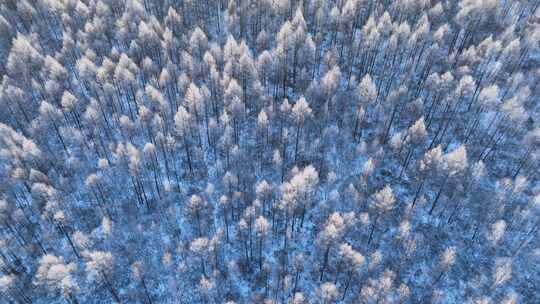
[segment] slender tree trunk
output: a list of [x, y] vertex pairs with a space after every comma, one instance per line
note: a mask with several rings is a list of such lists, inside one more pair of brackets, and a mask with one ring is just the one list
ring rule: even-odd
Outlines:
[[262, 268], [262, 255], [263, 249], [262, 251], [263, 243], [263, 237], [260, 237], [259, 240], [259, 269], [261, 272]]
[[110, 292], [113, 297], [114, 300], [118, 303], [122, 303], [118, 295], [114, 289], [109, 279], [104, 271], [100, 271]]
[[145, 281], [144, 278], [143, 278], [141, 282], [143, 286], [145, 293], [146, 296], [149, 304], [152, 304], [152, 302], [147, 286]]
[[438, 201], [446, 185], [446, 183], [449, 177], [449, 175], [447, 174], [444, 179], [440, 188], [434, 200], [431, 208], [429, 212], [429, 214], [430, 216], [436, 207]]
[[373, 235], [375, 228], [376, 230], [376, 226], [378, 219], [379, 215], [377, 212], [376, 218], [375, 216], [374, 222], [372, 226], [371, 232], [370, 232], [368, 240], [368, 245], [370, 245]]
[[387, 128], [385, 130], [382, 140], [382, 144], [386, 143], [387, 138], [389, 134], [391, 127], [395, 117], [396, 111], [397, 113], [398, 104], [396, 104], [393, 109], [390, 120], [389, 121]]
[[329, 256], [330, 248], [331, 248], [330, 243], [327, 247], [325, 251], [323, 263], [322, 268], [321, 266], [320, 277], [319, 279], [322, 283], [324, 273], [327, 266]]
[[63, 226], [59, 226], [60, 229], [64, 234], [69, 243], [72, 248], [74, 253], [79, 260], [81, 258], [80, 255], [77, 250], [73, 243], [71, 238], [68, 233]]
[[294, 160], [296, 164], [298, 152], [299, 140], [300, 132], [301, 128], [301, 124], [302, 123], [298, 122], [297, 127], [296, 137], [295, 148], [295, 153]]
[[342, 298], [341, 297], [341, 301], [344, 301], [346, 297], [348, 289], [352, 280], [352, 272], [350, 272], [346, 283], [345, 286]]

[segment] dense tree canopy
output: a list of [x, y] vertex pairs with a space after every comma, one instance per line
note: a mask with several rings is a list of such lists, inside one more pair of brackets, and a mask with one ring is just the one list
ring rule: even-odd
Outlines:
[[540, 303], [540, 1], [536, 0], [277, 0], [178, 0], [0, 0], [0, 303]]

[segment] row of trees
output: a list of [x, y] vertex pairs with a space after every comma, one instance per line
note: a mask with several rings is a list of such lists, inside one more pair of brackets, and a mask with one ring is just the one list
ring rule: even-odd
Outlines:
[[537, 303], [536, 284], [539, 219], [538, 157], [540, 133], [538, 121], [540, 1], [484, 1], [282, 0], [278, 1], [24, 0], [0, 3], [0, 298], [9, 303], [296, 303]]

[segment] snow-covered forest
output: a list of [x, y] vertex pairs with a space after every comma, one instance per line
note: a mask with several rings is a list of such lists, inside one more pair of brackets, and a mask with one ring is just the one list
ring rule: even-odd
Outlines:
[[1, 0], [0, 15], [0, 303], [147, 303], [288, 303], [295, 304], [366, 303], [540, 303], [540, 0], [9, 0]]

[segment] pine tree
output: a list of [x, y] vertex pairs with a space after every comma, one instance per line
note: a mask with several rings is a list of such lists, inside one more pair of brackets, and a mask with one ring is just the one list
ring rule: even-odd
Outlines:
[[112, 254], [110, 252], [100, 251], [84, 251], [82, 254], [86, 261], [85, 267], [87, 279], [93, 282], [100, 284], [104, 284], [107, 288], [111, 294], [114, 301], [118, 303], [122, 302], [119, 296], [112, 283], [111, 277], [111, 273], [113, 273], [114, 261]]
[[294, 160], [296, 163], [298, 155], [298, 150], [300, 138], [300, 133], [305, 123], [306, 119], [311, 116], [312, 111], [304, 97], [302, 96], [294, 105], [292, 109], [292, 113], [294, 117], [296, 126], [296, 132]]
[[37, 284], [45, 286], [52, 294], [61, 293], [65, 298], [77, 303], [77, 301], [74, 294], [77, 292], [78, 286], [72, 275], [72, 273], [76, 271], [76, 267], [75, 263], [64, 264], [65, 263], [62, 257], [58, 257], [51, 255], [44, 255], [41, 259], [36, 275]]
[[378, 220], [381, 215], [384, 216], [393, 209], [395, 208], [395, 202], [396, 200], [393, 191], [391, 187], [387, 185], [382, 189], [374, 194], [372, 197], [372, 206], [375, 213], [375, 217], [373, 223], [368, 241], [370, 245], [374, 231], [376, 228]]

